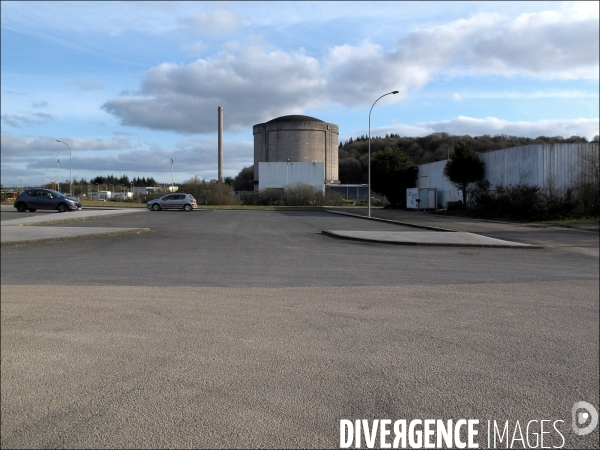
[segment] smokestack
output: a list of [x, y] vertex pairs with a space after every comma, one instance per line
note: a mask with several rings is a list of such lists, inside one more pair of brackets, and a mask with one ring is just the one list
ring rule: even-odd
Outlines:
[[218, 182], [221, 183], [223, 182], [223, 108], [218, 106]]

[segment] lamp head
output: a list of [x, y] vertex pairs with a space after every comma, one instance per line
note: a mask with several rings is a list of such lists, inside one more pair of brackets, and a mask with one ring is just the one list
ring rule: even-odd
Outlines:
[[392, 94], [396, 94], [400, 92], [396, 90], [397, 91], [393, 91]]

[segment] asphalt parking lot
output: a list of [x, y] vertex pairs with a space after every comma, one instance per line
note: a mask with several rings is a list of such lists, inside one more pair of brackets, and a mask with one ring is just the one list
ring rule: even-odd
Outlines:
[[[320, 233], [325, 229], [386, 232], [412, 228], [325, 213], [231, 211], [141, 212], [79, 221], [76, 227], [149, 228], [147, 233], [2, 248], [2, 364], [1, 447], [155, 448], [240, 447], [340, 447], [340, 419], [480, 419], [480, 448], [486, 448], [487, 420], [509, 421], [511, 433], [518, 419], [523, 427], [532, 420], [563, 420], [548, 434], [544, 445], [568, 448], [598, 448], [598, 429], [582, 437], [572, 431], [572, 404], [582, 400], [599, 407], [599, 269], [597, 233], [471, 223], [481, 234], [517, 242], [544, 243], [544, 250], [396, 246], [336, 239]], [[53, 224], [53, 228], [72, 227], [73, 223]]]

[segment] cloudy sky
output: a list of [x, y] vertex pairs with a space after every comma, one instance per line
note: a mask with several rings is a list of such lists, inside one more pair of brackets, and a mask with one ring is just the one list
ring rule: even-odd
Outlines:
[[1, 176], [3, 185], [39, 185], [58, 176], [57, 158], [61, 158], [60, 180], [69, 179], [69, 150], [59, 139], [70, 145], [73, 177], [89, 179], [97, 175], [151, 176], [163, 183], [171, 183], [171, 158], [175, 182], [182, 182], [194, 176], [209, 180], [217, 177], [217, 107], [225, 108], [224, 176], [234, 176], [253, 162], [252, 126], [286, 114], [306, 114], [340, 126], [340, 141], [367, 134], [369, 108], [379, 96], [396, 89], [399, 93], [380, 100], [371, 115], [372, 135], [396, 134], [420, 137], [440, 130], [453, 134], [508, 134], [532, 137], [580, 135], [590, 139], [599, 132], [599, 2], [213, 2], [1, 2]]

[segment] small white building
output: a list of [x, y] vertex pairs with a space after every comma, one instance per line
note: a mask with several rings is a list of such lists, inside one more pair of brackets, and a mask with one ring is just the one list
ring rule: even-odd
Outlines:
[[89, 197], [91, 200], [104, 201], [108, 200], [112, 198], [112, 192], [110, 191], [92, 191], [90, 192], [89, 193]]
[[162, 188], [160, 187], [134, 187], [133, 189], [133, 193], [137, 195], [142, 195], [158, 193], [162, 192]]
[[133, 193], [131, 192], [118, 192], [120, 193], [115, 193], [112, 198], [115, 200], [120, 201], [121, 201], [133, 198]]

